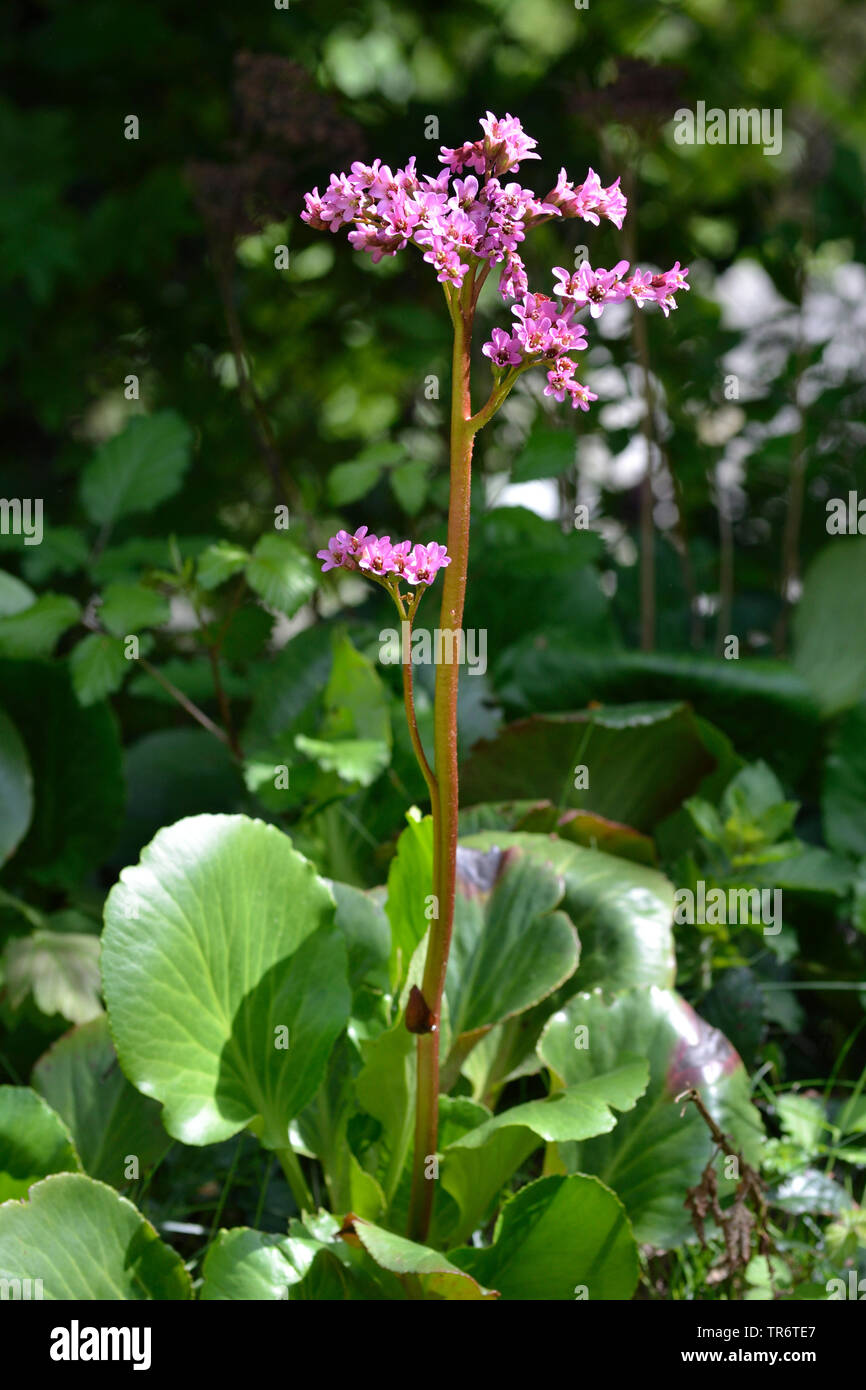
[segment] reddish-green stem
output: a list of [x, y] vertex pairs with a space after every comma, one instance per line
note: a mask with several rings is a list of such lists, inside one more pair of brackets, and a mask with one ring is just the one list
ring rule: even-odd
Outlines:
[[[424, 1240], [429, 1229], [433, 1198], [433, 1182], [424, 1176], [427, 1159], [436, 1154], [439, 1086], [439, 1023], [454, 917], [458, 820], [457, 711], [459, 664], [443, 663], [437, 667], [434, 710], [435, 768], [439, 805], [434, 810], [434, 891], [439, 915], [432, 920], [421, 990], [432, 1020], [432, 1030], [419, 1035], [417, 1045], [417, 1091], [414, 1165], [408, 1229], [412, 1239]], [[458, 631], [462, 626], [469, 547], [472, 442], [479, 423], [472, 420], [470, 381], [470, 357], [474, 288], [469, 276], [463, 292], [451, 300], [454, 329], [451, 406], [451, 482], [447, 543], [451, 564], [445, 569], [440, 620], [442, 631]]]
[[[434, 827], [433, 885], [437, 913], [431, 924], [420, 992], [424, 1005], [412, 1013], [428, 1031], [417, 1029], [417, 1089], [414, 1157], [408, 1228], [410, 1239], [426, 1240], [432, 1213], [434, 1187], [426, 1173], [428, 1161], [436, 1154], [440, 1080], [439, 1044], [441, 1009], [454, 921], [459, 800], [457, 726], [459, 663], [447, 661], [437, 666], [434, 707], [435, 775], [431, 775], [418, 739], [411, 699], [411, 675], [404, 666], [404, 689], [413, 745], [430, 788]], [[452, 364], [450, 443], [450, 490], [447, 547], [451, 562], [445, 569], [439, 625], [444, 633], [458, 633], [462, 628], [469, 553], [472, 452], [475, 434], [492, 418], [512, 389], [523, 368], [497, 372], [488, 402], [473, 416], [470, 377], [472, 327], [478, 295], [490, 268], [483, 263], [475, 263], [460, 292], [445, 290], [454, 333]]]

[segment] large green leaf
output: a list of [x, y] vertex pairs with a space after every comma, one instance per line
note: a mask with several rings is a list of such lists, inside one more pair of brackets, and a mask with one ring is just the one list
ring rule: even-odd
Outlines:
[[390, 929], [383, 905], [374, 895], [340, 882], [326, 880], [334, 896], [337, 906], [336, 921], [344, 935], [348, 952], [349, 982], [354, 994], [366, 985], [384, 992], [388, 987], [388, 964], [390, 948]]
[[63, 1035], [37, 1062], [32, 1073], [32, 1084], [70, 1128], [86, 1174], [117, 1187], [126, 1182], [129, 1160], [136, 1159], [139, 1177], [165, 1152], [169, 1141], [161, 1125], [159, 1107], [132, 1087], [118, 1065], [105, 1014]]
[[47, 885], [71, 886], [110, 854], [122, 814], [124, 794], [119, 739], [111, 711], [102, 703], [83, 710], [73, 692], [67, 671], [62, 666], [31, 662], [0, 662], [0, 683], [5, 711], [14, 721], [27, 749], [34, 777], [35, 803], [31, 826], [14, 859], [15, 872], [26, 870]]
[[538, 1300], [630, 1300], [635, 1290], [639, 1274], [638, 1251], [624, 1208], [614, 1193], [592, 1176], [545, 1177], [521, 1189], [502, 1209], [492, 1246], [451, 1251], [451, 1260], [483, 1282], [498, 1289], [504, 1299]]
[[291, 618], [317, 588], [315, 567], [307, 554], [299, 548], [283, 533], [273, 532], [265, 535], [258, 542], [247, 565], [246, 576], [250, 585], [268, 605]]
[[531, 1101], [506, 1110], [473, 1127], [446, 1147], [442, 1156], [441, 1177], [443, 1189], [454, 1199], [460, 1216], [445, 1232], [450, 1243], [465, 1240], [483, 1221], [499, 1192], [535, 1149], [543, 1143], [575, 1141], [609, 1133], [618, 1122], [615, 1113], [631, 1110], [646, 1090], [649, 1078], [647, 1061], [625, 1054], [610, 1070], [553, 1093], [543, 1100]]
[[560, 1151], [570, 1171], [593, 1172], [617, 1192], [627, 1209], [638, 1239], [666, 1249], [683, 1240], [692, 1228], [683, 1203], [686, 1189], [696, 1183], [714, 1148], [706, 1126], [693, 1106], [676, 1105], [673, 1098], [689, 1087], [697, 1089], [711, 1114], [752, 1164], [757, 1161], [763, 1133], [760, 1118], [749, 1098], [749, 1080], [740, 1058], [723, 1035], [708, 1025], [675, 992], [654, 987], [630, 990], [608, 999], [599, 991], [574, 997], [548, 1022], [538, 1048], [544, 1062], [566, 1087], [608, 1073], [623, 1057], [636, 1052], [650, 1061], [650, 1085], [644, 1097], [619, 1123], [615, 1131], [583, 1143], [562, 1145]]
[[806, 571], [801, 599], [794, 611], [793, 628], [795, 642], [794, 665], [813, 692], [826, 716], [856, 704], [866, 693], [866, 630], [856, 616], [866, 607], [866, 539], [836, 539], [822, 549]]
[[50, 1174], [81, 1170], [81, 1164], [70, 1134], [61, 1116], [31, 1088], [5, 1085], [0, 1087], [0, 1202], [23, 1197], [34, 1183]]
[[321, 1211], [303, 1221], [291, 1220], [287, 1237], [240, 1228], [220, 1232], [204, 1259], [201, 1297], [205, 1300], [318, 1300], [404, 1301], [414, 1299], [466, 1301], [496, 1298], [495, 1291], [485, 1289], [436, 1250], [414, 1243], [351, 1212], [342, 1224], [331, 1213]]
[[135, 1087], [163, 1103], [166, 1129], [185, 1143], [202, 1144], [224, 1140], [252, 1121], [266, 1148], [286, 1147], [289, 1123], [311, 1099], [323, 1077], [329, 1052], [347, 1020], [350, 1005], [345, 941], [333, 920], [335, 901], [312, 867], [277, 828], [241, 816], [203, 815], [185, 819], [159, 833], [144, 851], [138, 866], [124, 870], [106, 905], [102, 961], [105, 995], [120, 1062]]
[[581, 944], [581, 963], [566, 993], [600, 984], [611, 990], [633, 985], [673, 983], [675, 970], [672, 928], [674, 897], [672, 885], [657, 871], [551, 836], [514, 832], [487, 831], [462, 838], [463, 846], [480, 849], [519, 847], [537, 863], [545, 864], [564, 879], [565, 891], [561, 906], [577, 930]]
[[[805, 681], [785, 662], [745, 657], [728, 661], [709, 656], [676, 653], [594, 650], [576, 627], [546, 627], [537, 635], [530, 634], [513, 643], [496, 663], [496, 686], [501, 699], [513, 715], [586, 709], [592, 700], [612, 704], [630, 701], [687, 701], [697, 713], [732, 738], [739, 753], [749, 758], [769, 758], [780, 774], [793, 781], [811, 757], [820, 726], [819, 710]], [[614, 811], [613, 819], [628, 819]]]
[[43, 1299], [79, 1302], [107, 1300], [184, 1300], [192, 1297], [191, 1282], [180, 1257], [157, 1234], [132, 1203], [109, 1187], [81, 1174], [60, 1174], [34, 1184], [25, 1203], [10, 1201], [0, 1206], [0, 1279], [41, 1280]]
[[81, 501], [90, 520], [101, 525], [110, 525], [122, 517], [151, 510], [178, 491], [189, 463], [192, 434], [186, 422], [174, 411], [166, 410], [150, 416], [138, 416], [131, 419], [121, 433], [102, 444], [84, 470], [81, 481]]
[[26, 832], [33, 814], [33, 781], [26, 749], [14, 724], [0, 707], [0, 866], [12, 855]]
[[202, 1269], [202, 1283], [199, 1296], [202, 1301], [232, 1301], [285, 1300], [288, 1296], [288, 1289], [302, 1280], [322, 1246], [320, 1242], [306, 1237], [284, 1236], [240, 1227], [221, 1231], [207, 1250]]
[[480, 851], [462, 847], [458, 849], [458, 875], [453, 934], [446, 979], [446, 990], [455, 1050], [463, 1052], [492, 1027], [540, 1002], [572, 976], [579, 959], [579, 943], [573, 925], [560, 909], [565, 883], [550, 869], [518, 849]]
[[20, 660], [47, 657], [51, 655], [60, 636], [78, 621], [80, 610], [79, 605], [69, 596], [47, 593], [42, 595], [30, 606], [9, 616], [0, 617], [0, 657]]
[[649, 830], [690, 795], [713, 764], [690, 709], [682, 704], [606, 707], [577, 714], [537, 715], [508, 726], [494, 740], [476, 745], [461, 775], [461, 793], [467, 802], [516, 799], [532, 794], [551, 801], [561, 809], [583, 808], [642, 830]]

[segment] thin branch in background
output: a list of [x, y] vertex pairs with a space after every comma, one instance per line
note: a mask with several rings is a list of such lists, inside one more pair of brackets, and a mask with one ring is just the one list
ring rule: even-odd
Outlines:
[[719, 655], [723, 654], [725, 639], [731, 632], [734, 592], [734, 544], [733, 521], [731, 506], [732, 499], [729, 492], [720, 482], [717, 468], [716, 479], [716, 495], [719, 531], [719, 586], [720, 602], [716, 638], [716, 648]]
[[[211, 669], [214, 692], [229, 746], [236, 759], [242, 762], [243, 754], [234, 724], [229, 700], [223, 682], [220, 662], [222, 645], [226, 634], [228, 623], [224, 624], [216, 639], [211, 637], [209, 626], [204, 620], [197, 602], [193, 599], [192, 604], [199, 626]], [[237, 602], [233, 602], [232, 613]]]
[[[230, 741], [226, 732], [221, 728], [202, 710], [145, 658], [140, 655], [136, 659], [137, 663], [194, 719], [204, 728], [223, 743], [230, 747]], [[93, 613], [88, 609], [82, 617], [82, 624], [90, 632], [105, 636], [107, 635], [101, 627]]]
[[694, 568], [690, 552], [685, 493], [679, 474], [673, 467], [668, 452], [659, 445], [663, 462], [673, 482], [678, 516], [674, 528], [674, 546], [680, 559], [684, 588], [687, 596], [689, 609], [689, 641], [693, 650], [699, 650], [703, 643], [703, 626], [698, 607], [698, 595]]
[[233, 754], [238, 760], [242, 760], [243, 754], [233, 722], [229, 701], [222, 680], [219, 654], [215, 647], [208, 646], [207, 653], [211, 668], [214, 690], [220, 712], [227, 737], [228, 744]]
[[137, 663], [180, 704], [182, 708], [204, 728], [215, 737], [228, 746], [230, 742], [228, 735], [182, 692], [145, 658], [140, 656]]

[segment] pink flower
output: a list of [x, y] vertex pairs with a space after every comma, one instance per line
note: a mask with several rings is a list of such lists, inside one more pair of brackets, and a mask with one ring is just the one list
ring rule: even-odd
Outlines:
[[666, 318], [672, 309], [676, 309], [675, 293], [680, 289], [689, 290], [690, 286], [686, 282], [689, 268], [681, 269], [678, 260], [672, 269], [662, 274], [653, 277], [652, 283], [655, 293], [656, 301], [662, 309]]
[[625, 283], [628, 295], [640, 308], [648, 300], [655, 299], [655, 290], [653, 286], [653, 274], [649, 272], [642, 272], [638, 268], [628, 279]]
[[342, 566], [345, 559], [347, 534], [344, 530], [339, 532], [329, 540], [327, 549], [318, 551], [317, 558], [323, 560], [322, 571], [327, 572], [334, 568]]
[[479, 187], [478, 179], [471, 174], [466, 179], [454, 178], [453, 183], [454, 194], [449, 201], [449, 206], [455, 209], [468, 209], [473, 206], [478, 195]]
[[514, 330], [514, 339], [525, 355], [553, 359], [568, 351], [583, 349], [586, 345], [585, 330], [582, 325], [575, 325], [571, 322], [575, 307], [568, 303], [563, 311], [549, 296], [541, 294], [524, 295], [523, 304], [514, 307], [512, 311], [518, 322]]
[[598, 226], [602, 215], [620, 230], [627, 211], [627, 201], [619, 187], [619, 178], [607, 188], [603, 188], [595, 171], [590, 168], [583, 184], [576, 186], [567, 179], [565, 168], [560, 170], [557, 183], [544, 201], [557, 207], [563, 217], [579, 217]]
[[479, 174], [483, 175], [485, 168], [485, 155], [482, 141], [466, 143], [453, 149], [442, 145], [440, 152], [440, 162], [446, 164], [451, 171], [457, 173], [468, 167], [473, 168]]
[[575, 370], [575, 364], [567, 356], [563, 356], [547, 374], [547, 384], [544, 389], [544, 396], [551, 396], [559, 402], [563, 403], [568, 392], [569, 383]]
[[346, 536], [345, 554], [348, 559], [355, 559], [359, 556], [364, 545], [372, 543], [376, 538], [368, 533], [367, 526], [360, 526], [351, 537], [345, 532], [339, 532], [338, 536]]
[[371, 536], [360, 552], [359, 564], [360, 570], [367, 570], [375, 574], [386, 574], [394, 571], [395, 567], [392, 557], [392, 547], [388, 536], [379, 539]]
[[434, 541], [427, 545], [415, 544], [412, 553], [411, 562], [407, 566], [405, 576], [408, 582], [412, 584], [423, 583], [432, 584], [439, 569], [445, 567], [451, 563], [451, 558], [447, 554], [447, 549]]
[[[511, 113], [499, 118], [488, 110], [480, 122], [483, 138], [440, 150], [441, 171], [435, 176], [418, 174], [414, 157], [403, 168], [393, 169], [378, 158], [370, 164], [355, 160], [348, 173], [332, 173], [326, 190], [306, 193], [302, 219], [315, 228], [335, 232], [345, 227], [351, 245], [377, 262], [413, 244], [450, 293], [471, 277], [476, 298], [481, 275], [499, 265], [499, 291], [504, 301], [515, 301], [512, 329], [494, 328], [482, 350], [496, 370], [550, 363], [546, 393], [585, 411], [595, 396], [574, 379], [571, 354], [587, 346], [585, 329], [573, 321], [578, 310], [588, 307], [593, 320], [600, 317], [606, 305], [631, 299], [637, 307], [656, 302], [666, 316], [675, 308], [678, 291], [688, 290], [687, 271], [677, 263], [663, 274], [637, 270], [627, 278], [628, 262], [621, 260], [610, 271], [585, 264], [572, 272], [556, 266], [555, 298], [531, 293], [521, 251], [528, 228], [551, 217], [579, 218], [598, 226], [603, 217], [620, 229], [628, 208], [617, 177], [607, 188], [591, 166], [581, 184], [574, 183], [561, 168], [555, 186], [544, 199], [506, 175], [524, 160], [539, 158], [534, 140]], [[421, 552], [404, 541], [387, 551], [388, 538], [366, 537], [364, 568], [411, 578]], [[362, 548], [358, 536], [342, 543], [339, 534], [320, 555], [327, 568], [358, 568]]]
[[583, 412], [588, 412], [590, 403], [598, 399], [597, 394], [592, 392], [587, 388], [576, 381], [570, 383], [569, 389], [571, 397], [571, 403], [573, 408], [580, 408]]
[[392, 547], [390, 557], [393, 572], [400, 576], [406, 575], [407, 567], [411, 568], [411, 559], [412, 541], [405, 540]]
[[485, 135], [484, 148], [490, 171], [493, 175], [498, 175], [511, 169], [518, 170], [520, 160], [529, 158], [540, 159], [539, 155], [532, 152], [537, 144], [536, 140], [526, 135], [519, 120], [506, 113], [505, 119], [498, 119], [489, 110], [480, 122]]
[[447, 282], [459, 287], [469, 267], [461, 262], [458, 252], [440, 236], [425, 234], [430, 237], [420, 244], [428, 246], [422, 258], [437, 270], [437, 281]]
[[663, 273], [644, 272], [637, 270], [623, 283], [628, 295], [641, 307], [647, 301], [659, 303], [666, 317], [676, 306], [675, 294], [680, 290], [687, 290], [691, 287], [686, 283], [687, 269], [681, 269], [678, 260], [672, 269]]
[[482, 346], [482, 353], [490, 358], [495, 365], [502, 367], [519, 364], [522, 360], [522, 356], [519, 345], [511, 338], [505, 330], [497, 327], [492, 330], [492, 339]]
[[620, 230], [627, 212], [627, 200], [619, 188], [621, 178], [617, 178], [614, 183], [607, 188], [602, 190], [597, 206], [602, 215]]
[[528, 292], [528, 280], [524, 264], [520, 256], [516, 254], [506, 255], [499, 282], [499, 290], [503, 299], [520, 299]]
[[568, 394], [572, 407], [588, 411], [590, 402], [596, 400], [597, 396], [575, 380], [574, 375], [576, 368], [575, 364], [568, 356], [561, 356], [547, 375], [547, 385], [544, 389], [545, 396], [552, 396], [559, 402], [563, 402]]
[[557, 279], [555, 287], [561, 298], [569, 300], [578, 307], [589, 305], [592, 318], [599, 318], [606, 303], [621, 302], [628, 296], [628, 289], [621, 279], [628, 266], [628, 261], [619, 261], [610, 272], [602, 269], [594, 270], [586, 262], [570, 274], [560, 266], [553, 269]]

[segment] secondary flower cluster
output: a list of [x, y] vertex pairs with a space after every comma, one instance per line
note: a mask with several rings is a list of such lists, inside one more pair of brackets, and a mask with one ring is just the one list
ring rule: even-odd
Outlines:
[[685, 279], [687, 272], [676, 263], [670, 271], [660, 274], [637, 271], [627, 278], [628, 261], [621, 261], [611, 270], [593, 269], [586, 263], [572, 273], [560, 267], [554, 267], [556, 293], [562, 302], [558, 304], [548, 296], [541, 294], [524, 294], [522, 303], [511, 308], [516, 321], [510, 334], [501, 328], [493, 329], [491, 339], [481, 348], [496, 369], [524, 368], [539, 362], [552, 362], [544, 393], [562, 402], [568, 396], [573, 407], [586, 411], [597, 396], [575, 380], [576, 365], [568, 353], [587, 347], [585, 329], [571, 320], [575, 312], [588, 306], [593, 318], [599, 318], [605, 305], [631, 299], [640, 307], [650, 301], [658, 303], [666, 317], [676, 305], [674, 296], [678, 289], [688, 289]]
[[324, 561], [321, 571], [326, 572], [334, 568], [357, 569], [385, 579], [392, 575], [397, 580], [404, 579], [409, 585], [432, 584], [439, 570], [452, 563], [445, 547], [434, 542], [424, 545], [405, 540], [393, 545], [387, 536], [379, 538], [369, 533], [367, 526], [360, 526], [353, 535], [342, 529], [329, 540], [327, 550], [317, 551], [317, 557]]
[[561, 402], [568, 396], [573, 407], [588, 410], [590, 401], [597, 399], [596, 395], [580, 384], [575, 377], [576, 365], [568, 353], [586, 348], [586, 336], [584, 327], [573, 323], [574, 304], [559, 306], [548, 296], [541, 294], [526, 294], [521, 304], [513, 307], [512, 312], [516, 321], [511, 334], [500, 328], [493, 329], [492, 338], [482, 347], [482, 352], [489, 357], [494, 368], [501, 370], [546, 361], [553, 363], [545, 390], [545, 395], [553, 395]]
[[620, 229], [628, 208], [618, 180], [606, 188], [591, 167], [582, 183], [574, 184], [562, 169], [555, 185], [542, 200], [518, 182], [503, 180], [525, 160], [537, 158], [534, 141], [511, 114], [500, 120], [489, 111], [480, 122], [484, 138], [452, 148], [442, 146], [439, 161], [445, 166], [437, 176], [418, 175], [415, 158], [395, 171], [377, 159], [370, 165], [355, 161], [349, 173], [331, 174], [328, 189], [307, 194], [302, 218], [313, 227], [336, 232], [351, 223], [347, 238], [356, 249], [369, 253], [375, 262], [414, 243], [445, 285], [459, 289], [469, 274], [477, 284], [498, 266], [501, 298], [512, 301], [516, 322], [510, 333], [497, 327], [483, 349], [498, 374], [549, 362], [545, 394], [585, 410], [596, 397], [576, 380], [572, 352], [586, 347], [585, 331], [571, 320], [585, 306], [596, 319], [606, 305], [632, 299], [638, 307], [655, 301], [666, 315], [676, 306], [675, 292], [689, 288], [679, 262], [663, 275], [637, 269], [627, 278], [628, 262], [621, 261], [611, 270], [593, 269], [587, 262], [571, 273], [557, 266], [555, 290], [560, 303], [543, 294], [530, 294], [525, 266], [518, 250], [529, 228], [553, 217], [578, 218], [598, 226], [602, 217]]

